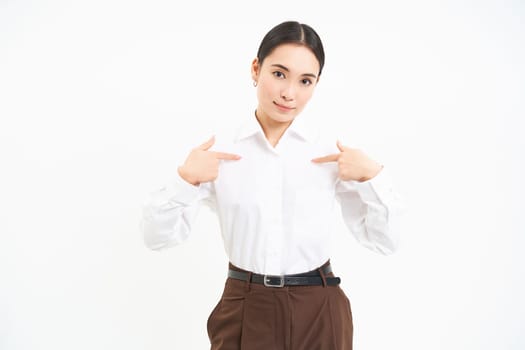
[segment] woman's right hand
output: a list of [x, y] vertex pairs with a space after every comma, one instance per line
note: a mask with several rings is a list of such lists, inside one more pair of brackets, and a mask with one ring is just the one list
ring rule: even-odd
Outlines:
[[210, 139], [201, 145], [195, 148], [190, 152], [183, 165], [178, 167], [179, 174], [184, 180], [193, 185], [199, 185], [200, 183], [212, 181], [216, 179], [218, 175], [220, 160], [239, 160], [241, 157], [235, 154], [221, 152], [209, 151], [207, 150], [215, 143], [215, 138], [213, 135]]

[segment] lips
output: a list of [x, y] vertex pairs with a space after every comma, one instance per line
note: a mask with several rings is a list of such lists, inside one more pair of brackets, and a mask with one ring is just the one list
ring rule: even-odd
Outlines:
[[290, 111], [294, 109], [295, 109], [295, 107], [287, 106], [279, 104], [275, 102], [272, 102], [280, 109], [286, 111]]

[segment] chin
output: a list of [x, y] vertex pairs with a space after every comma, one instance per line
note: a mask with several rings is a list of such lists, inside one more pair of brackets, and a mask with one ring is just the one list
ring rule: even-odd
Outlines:
[[272, 116], [272, 118], [274, 121], [284, 123], [293, 121], [295, 119], [295, 115], [293, 116], [278, 116], [276, 117]]
[[278, 111], [272, 115], [272, 119], [283, 122], [290, 121], [294, 120], [297, 114], [295, 111], [291, 112], [284, 112]]

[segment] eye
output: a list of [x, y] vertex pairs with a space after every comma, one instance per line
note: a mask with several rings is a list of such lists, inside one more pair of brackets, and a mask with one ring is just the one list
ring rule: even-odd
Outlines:
[[275, 71], [274, 73], [273, 71], [273, 75], [277, 77], [278, 78], [285, 78], [284, 74], [283, 73], [279, 71]]
[[312, 84], [312, 81], [310, 79], [304, 78], [306, 79], [302, 79], [301, 82], [303, 85], [307, 86]]

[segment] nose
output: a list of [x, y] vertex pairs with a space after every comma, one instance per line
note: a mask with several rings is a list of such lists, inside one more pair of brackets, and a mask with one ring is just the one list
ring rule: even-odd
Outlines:
[[292, 84], [286, 84], [281, 91], [281, 98], [286, 101], [292, 101], [294, 100], [295, 92], [293, 87]]

